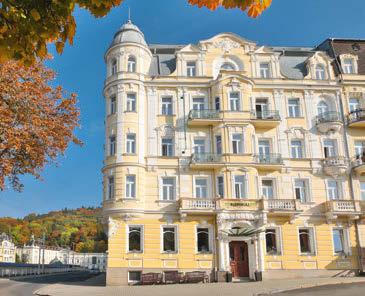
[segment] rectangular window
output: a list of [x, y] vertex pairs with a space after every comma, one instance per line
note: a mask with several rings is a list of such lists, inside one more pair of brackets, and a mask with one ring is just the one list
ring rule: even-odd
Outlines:
[[222, 198], [223, 196], [224, 198], [224, 177], [222, 176], [217, 176], [217, 190], [218, 196]]
[[350, 74], [354, 73], [353, 62], [353, 60], [348, 58], [343, 60], [343, 69], [345, 74]]
[[113, 136], [110, 136], [109, 139], [109, 154], [110, 156], [115, 155], [116, 151], [116, 138], [113, 134]]
[[202, 228], [198, 227], [197, 230], [197, 239], [196, 237], [197, 243], [197, 251], [202, 253], [209, 252], [211, 251], [210, 244], [210, 237], [209, 228]]
[[216, 135], [215, 140], [216, 138], [216, 153], [220, 155], [221, 153], [222, 155], [222, 139], [221, 135]]
[[136, 135], [134, 134], [127, 134], [126, 145], [126, 153], [131, 154], [135, 154], [136, 152]]
[[294, 158], [298, 159], [303, 158], [303, 145], [301, 140], [291, 140], [291, 157]]
[[257, 98], [256, 101], [255, 105], [256, 117], [258, 119], [265, 119], [267, 118], [269, 114], [268, 113], [269, 107], [268, 103], [268, 99], [262, 98]]
[[110, 105], [109, 112], [110, 116], [111, 114], [115, 114], [116, 112], [116, 97], [114, 96], [113, 95], [110, 99]]
[[172, 97], [163, 97], [161, 100], [161, 114], [164, 115], [173, 115], [173, 112]]
[[303, 254], [314, 254], [314, 248], [313, 233], [312, 229], [306, 228], [299, 228], [299, 233], [300, 253]]
[[237, 92], [231, 92], [229, 95], [230, 112], [231, 111], [240, 111], [240, 94]]
[[288, 102], [288, 113], [289, 117], [300, 117], [300, 110], [299, 99], [289, 99]]
[[172, 226], [163, 226], [162, 229], [163, 250], [163, 252], [176, 252], [177, 250], [177, 243], [176, 245], [177, 239], [177, 234], [176, 227]]
[[134, 175], [126, 175], [126, 198], [135, 198], [136, 196], [136, 176]]
[[142, 272], [140, 271], [129, 271], [128, 274], [128, 282], [133, 283], [139, 283], [141, 280], [141, 276]]
[[166, 156], [170, 157], [174, 155], [173, 146], [173, 139], [171, 138], [162, 138], [161, 148], [162, 150], [162, 156]]
[[220, 111], [220, 99], [221, 98], [217, 97], [215, 99], [215, 109], [216, 111]]
[[143, 245], [142, 240], [143, 234], [143, 230], [141, 226], [135, 226], [132, 225], [128, 226], [128, 251], [131, 252], [142, 252], [143, 250]]
[[175, 178], [171, 177], [166, 177], [162, 178], [162, 200], [167, 201], [171, 201], [175, 200]]
[[236, 134], [232, 134], [232, 153], [235, 154], [242, 154], [243, 152], [243, 135], [238, 133], [234, 133]]
[[263, 78], [270, 78], [271, 76], [270, 70], [270, 66], [269, 63], [260, 63], [260, 77]]
[[208, 182], [207, 178], [196, 178], [195, 181], [195, 194], [196, 198], [207, 199], [208, 197], [208, 186], [207, 184]]
[[328, 200], [338, 200], [339, 198], [339, 186], [337, 181], [335, 180], [327, 180], [327, 194]]
[[307, 180], [300, 179], [296, 179], [294, 184], [295, 194], [296, 199], [301, 201], [302, 202], [307, 202], [309, 201], [308, 190]]
[[360, 197], [362, 201], [365, 201], [365, 181], [361, 181], [363, 182], [360, 182]]
[[349, 101], [349, 111], [350, 113], [359, 109], [360, 109], [360, 104], [359, 99], [355, 98], [350, 98]]
[[136, 94], [132, 93], [131, 93], [127, 94], [127, 96], [126, 111], [131, 112], [135, 112], [136, 110]]
[[345, 252], [345, 241], [344, 230], [340, 228], [334, 228], [332, 232], [333, 242], [334, 249], [334, 253], [339, 254], [344, 254]]
[[115, 183], [114, 176], [109, 176], [108, 179], [108, 190], [107, 195], [108, 199], [114, 199], [115, 195]]
[[[268, 140], [260, 140], [258, 141], [258, 145], [259, 155], [262, 156], [270, 156], [271, 150], [270, 145], [270, 141]], [[263, 159], [265, 159], [264, 157]]]
[[365, 141], [355, 141], [355, 154], [356, 158], [359, 158], [365, 155]]
[[187, 72], [187, 76], [191, 77], [196, 76], [196, 62], [192, 61], [188, 62], [187, 61], [186, 68]]
[[266, 253], [269, 255], [276, 255], [280, 254], [279, 237], [278, 232], [277, 234], [277, 229], [273, 228], [270, 228], [265, 230], [266, 248]]
[[272, 199], [274, 198], [273, 181], [271, 180], [262, 180], [262, 194], [265, 199]]
[[325, 158], [332, 157], [336, 156], [337, 154], [336, 148], [336, 144], [335, 140], [329, 139], [325, 139], [323, 143], [324, 155]]
[[245, 177], [242, 175], [238, 175], [240, 176], [234, 176], [234, 188], [235, 198], [240, 199], [245, 198]]
[[197, 154], [204, 154], [205, 152], [205, 139], [197, 138], [195, 139], [194, 140], [194, 153]]

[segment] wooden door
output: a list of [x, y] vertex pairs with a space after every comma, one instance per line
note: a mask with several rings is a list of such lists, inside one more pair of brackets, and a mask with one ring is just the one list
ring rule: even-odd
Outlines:
[[246, 242], [240, 241], [232, 241], [234, 242], [230, 242], [229, 246], [230, 258], [230, 264], [233, 278], [242, 277], [248, 277], [249, 275], [248, 247]]

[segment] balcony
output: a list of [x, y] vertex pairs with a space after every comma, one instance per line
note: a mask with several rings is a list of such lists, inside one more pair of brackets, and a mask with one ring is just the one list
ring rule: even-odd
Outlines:
[[300, 208], [300, 201], [295, 199], [263, 199], [263, 210], [268, 212], [269, 215], [276, 216], [286, 216], [290, 218], [290, 220], [294, 220], [302, 211]]
[[263, 129], [265, 128], [269, 129], [274, 128], [280, 124], [281, 118], [280, 119], [279, 111], [274, 110], [272, 111], [266, 110], [268, 111], [260, 111], [252, 110], [251, 113], [251, 117], [252, 123], [256, 128], [260, 128]]
[[360, 204], [358, 201], [350, 200], [330, 200], [332, 201], [327, 201], [325, 204], [325, 213], [328, 220], [334, 220], [338, 218], [347, 218], [351, 220], [355, 220], [359, 218], [361, 214], [361, 211]]
[[282, 154], [256, 154], [258, 155], [254, 155], [254, 164], [255, 162], [257, 168], [263, 170], [281, 170], [281, 169], [283, 165], [283, 161], [281, 155]]
[[220, 154], [208, 153], [194, 153], [191, 157], [190, 164], [190, 168], [193, 169], [203, 169], [221, 167], [224, 165], [223, 158], [224, 157]]
[[337, 156], [333, 156], [335, 157], [328, 157], [323, 160], [323, 171], [328, 175], [334, 177], [345, 175], [347, 171], [348, 165], [348, 164], [347, 160], [343, 157]]
[[334, 112], [330, 111], [332, 112], [326, 112], [319, 115], [315, 117], [316, 126], [318, 131], [322, 133], [337, 132], [341, 129], [342, 125], [342, 120], [340, 115], [338, 112]]
[[216, 204], [215, 200], [211, 199], [186, 198], [180, 198], [179, 203], [178, 209], [181, 215], [182, 214], [186, 214], [190, 213], [197, 214], [211, 214], [215, 212]]
[[219, 111], [212, 109], [204, 109], [202, 110], [190, 110], [190, 111], [188, 115], [188, 120], [187, 124], [191, 127], [196, 126], [203, 126], [214, 125], [212, 126], [222, 123], [222, 118], [221, 120]]
[[357, 128], [361, 128], [365, 127], [365, 109], [358, 109], [349, 113], [348, 118], [348, 126], [351, 127]]
[[360, 176], [361, 175], [365, 175], [365, 153], [364, 155], [360, 155], [355, 157], [351, 162], [352, 168], [356, 174]]

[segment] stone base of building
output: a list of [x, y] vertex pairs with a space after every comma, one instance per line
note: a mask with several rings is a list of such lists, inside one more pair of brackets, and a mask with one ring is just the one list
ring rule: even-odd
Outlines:
[[305, 278], [322, 277], [351, 277], [359, 275], [359, 270], [351, 269], [345, 270], [332, 270], [324, 269], [320, 270], [300, 269], [291, 269], [289, 270], [268, 270], [263, 272], [263, 280], [278, 279], [284, 279], [282, 278], [291, 279]]

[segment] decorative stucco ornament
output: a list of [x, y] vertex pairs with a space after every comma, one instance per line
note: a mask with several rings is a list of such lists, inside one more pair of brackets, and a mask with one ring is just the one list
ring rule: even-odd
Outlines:
[[119, 225], [118, 221], [115, 220], [110, 217], [108, 219], [108, 238], [110, 238], [115, 235], [119, 227]]
[[213, 44], [215, 48], [221, 48], [225, 53], [229, 53], [233, 48], [239, 48], [241, 45], [238, 43], [230, 39], [226, 38], [218, 41], [215, 41]]

